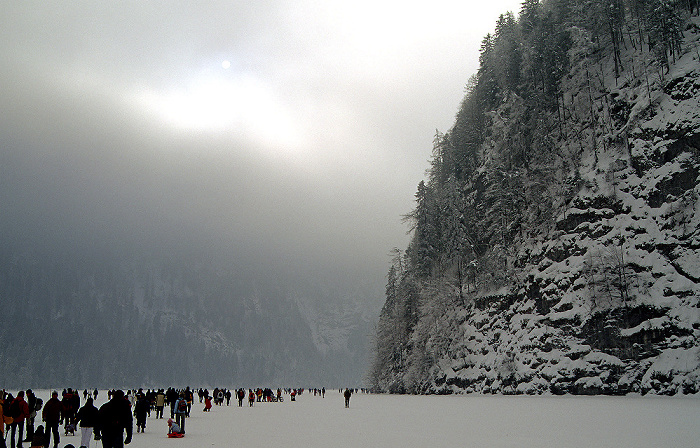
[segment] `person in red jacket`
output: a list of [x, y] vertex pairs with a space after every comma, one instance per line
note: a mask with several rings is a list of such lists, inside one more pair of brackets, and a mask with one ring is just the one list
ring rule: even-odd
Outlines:
[[45, 447], [48, 448], [50, 443], [51, 433], [53, 433], [54, 439], [53, 447], [57, 448], [60, 441], [59, 432], [59, 423], [62, 418], [63, 408], [61, 401], [58, 398], [58, 391], [52, 391], [52, 398], [48, 400], [43, 409], [42, 414], [42, 420], [46, 423], [45, 434]]
[[[17, 447], [18, 448], [22, 448], [22, 445], [25, 419], [30, 415], [29, 407], [27, 403], [24, 399], [25, 393], [24, 391], [19, 391], [17, 396], [11, 405], [10, 409], [13, 417], [13, 422], [11, 425], [11, 448]], [[15, 436], [17, 428], [19, 428], [17, 444], [15, 446]]]

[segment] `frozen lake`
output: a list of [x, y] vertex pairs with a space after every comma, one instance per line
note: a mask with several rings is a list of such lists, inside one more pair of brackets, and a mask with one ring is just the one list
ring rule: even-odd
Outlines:
[[[286, 395], [284, 403], [255, 403], [255, 407], [215, 406], [210, 413], [202, 412], [203, 405], [196, 402], [186, 423], [187, 436], [182, 439], [167, 439], [167, 407], [165, 420], [148, 419], [145, 434], [134, 434], [130, 448], [192, 448], [244, 446], [248, 447], [451, 447], [636, 447], [700, 447], [700, 397], [615, 397], [447, 396], [402, 396], [357, 394], [352, 397], [349, 409], [344, 408], [343, 396], [336, 390], [327, 392], [325, 399], [305, 393], [292, 403]], [[79, 431], [73, 436], [62, 436], [60, 448], [70, 443], [79, 448], [80, 440]], [[100, 392], [98, 407], [106, 400], [106, 392]], [[46, 400], [49, 392], [41, 391], [39, 396]], [[101, 448], [101, 443], [93, 441], [91, 447]]]

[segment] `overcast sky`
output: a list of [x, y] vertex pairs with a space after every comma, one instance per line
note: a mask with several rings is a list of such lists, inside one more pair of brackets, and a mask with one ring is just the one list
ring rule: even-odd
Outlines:
[[193, 1], [4, 1], [0, 4], [0, 222], [4, 240], [36, 247], [56, 242], [59, 247], [190, 246], [235, 253], [234, 257], [268, 258], [313, 269], [320, 266], [360, 273], [375, 272], [386, 275], [391, 247], [405, 248], [408, 238], [400, 216], [412, 210], [414, 192], [428, 165], [435, 129], [445, 131], [452, 125], [468, 79], [478, 68], [478, 47], [485, 34], [493, 31], [498, 14], [519, 10], [521, 0], [465, 1], [323, 0]]

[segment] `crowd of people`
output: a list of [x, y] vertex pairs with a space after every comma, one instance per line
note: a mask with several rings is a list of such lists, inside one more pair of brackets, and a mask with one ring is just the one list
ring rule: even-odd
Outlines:
[[[242, 388], [231, 390], [222, 388], [193, 390], [188, 387], [180, 390], [171, 387], [157, 390], [111, 390], [107, 392], [107, 401], [98, 409], [94, 404], [99, 392], [85, 389], [82, 394], [84, 403], [81, 407], [80, 391], [71, 389], [63, 390], [60, 399], [58, 391], [52, 391], [51, 398], [45, 403], [30, 390], [19, 391], [16, 396], [0, 390], [0, 413], [4, 424], [0, 424], [0, 448], [23, 448], [23, 443], [29, 443], [30, 448], [58, 448], [61, 438], [59, 427], [63, 427], [64, 435], [74, 435], [79, 427], [81, 434], [81, 447], [89, 448], [91, 440], [101, 440], [103, 448], [120, 448], [131, 442], [134, 417], [136, 421], [137, 433], [145, 432], [147, 419], [155, 412], [155, 419], [164, 419], [164, 409], [169, 406], [168, 437], [182, 437], [185, 433], [185, 420], [189, 417], [196, 395], [204, 406], [203, 411], [208, 412], [214, 406], [230, 406], [231, 398], [236, 398], [241, 408], [247, 397], [249, 406], [259, 403], [284, 401], [284, 395], [288, 395], [291, 402], [295, 401], [298, 395], [303, 394], [305, 389], [283, 389], [259, 388], [246, 390]], [[345, 406], [349, 406], [350, 396], [358, 389], [339, 389], [345, 398]], [[314, 395], [325, 398], [326, 388], [308, 390]], [[38, 416], [43, 424], [35, 425]]]
[[[0, 440], [0, 448], [7, 448], [6, 434], [10, 433], [10, 448], [22, 448], [24, 442], [28, 442], [31, 448], [47, 448], [52, 445], [57, 448], [61, 440], [59, 428], [62, 424], [66, 435], [75, 433], [78, 423], [82, 432], [81, 447], [89, 448], [91, 439], [101, 440], [104, 448], [122, 447], [131, 441], [133, 424], [131, 406], [123, 391], [113, 391], [108, 402], [98, 408], [93, 404], [98, 392], [85, 393], [85, 403], [81, 408], [79, 392], [68, 389], [63, 391], [60, 399], [57, 391], [53, 391], [49, 400], [44, 405], [42, 400], [36, 397], [30, 389], [26, 391], [27, 400], [25, 400], [25, 391], [19, 391], [16, 397], [0, 391], [0, 415], [2, 415], [4, 425], [0, 425], [0, 432], [4, 433]], [[35, 420], [40, 415], [43, 423], [35, 427]]]
[[[147, 417], [155, 410], [156, 418], [163, 418], [163, 408], [169, 404], [171, 409], [171, 418], [177, 418], [178, 424], [177, 431], [184, 434], [184, 422], [185, 414], [189, 415], [192, 399], [191, 393], [186, 400], [186, 391], [176, 391], [172, 388], [165, 392], [164, 390], [143, 392], [144, 390], [124, 392], [120, 390], [108, 391], [108, 401], [98, 409], [94, 404], [99, 392], [95, 390], [91, 392], [83, 391], [84, 405], [80, 406], [80, 393], [71, 389], [64, 390], [59, 400], [59, 391], [53, 391], [49, 400], [45, 403], [30, 390], [18, 392], [16, 397], [4, 391], [0, 392], [0, 412], [4, 424], [0, 425], [0, 448], [7, 448], [9, 435], [9, 448], [23, 448], [23, 443], [28, 442], [31, 448], [58, 448], [61, 437], [59, 427], [63, 427], [64, 435], [74, 435], [79, 425], [81, 432], [81, 447], [89, 448], [91, 439], [101, 440], [104, 448], [122, 447], [131, 442], [134, 416], [136, 420], [137, 433], [145, 431]], [[40, 415], [43, 423], [35, 428], [35, 420]]]

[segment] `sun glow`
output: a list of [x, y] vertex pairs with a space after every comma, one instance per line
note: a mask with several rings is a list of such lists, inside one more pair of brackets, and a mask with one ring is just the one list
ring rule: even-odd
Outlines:
[[300, 135], [298, 127], [286, 109], [270, 88], [255, 78], [242, 76], [237, 78], [210, 77], [196, 80], [185, 88], [175, 89], [163, 92], [150, 91], [139, 94], [140, 102], [170, 124], [180, 129], [241, 135], [267, 145], [294, 148], [300, 145]]

